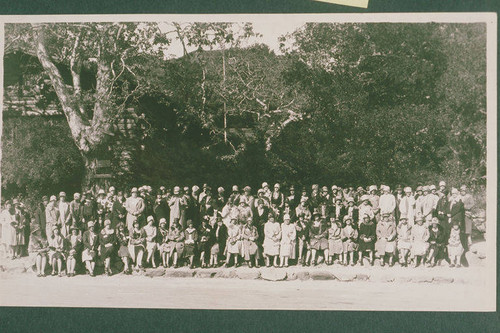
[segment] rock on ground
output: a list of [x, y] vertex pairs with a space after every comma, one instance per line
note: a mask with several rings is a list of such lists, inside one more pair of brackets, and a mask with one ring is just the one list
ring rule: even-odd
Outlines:
[[316, 280], [334, 280], [335, 278], [335, 277], [332, 273], [325, 271], [313, 271], [309, 273], [311, 279]]
[[270, 268], [266, 268], [261, 271], [261, 278], [265, 280], [272, 281], [280, 281], [285, 280], [287, 276], [287, 272], [285, 270], [279, 269]]

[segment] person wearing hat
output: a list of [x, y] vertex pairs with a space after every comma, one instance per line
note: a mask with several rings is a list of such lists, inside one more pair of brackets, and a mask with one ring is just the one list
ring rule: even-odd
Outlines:
[[157, 241], [156, 243], [157, 236], [157, 232], [158, 234], [157, 228], [154, 224], [154, 217], [150, 215], [147, 218], [147, 223], [142, 229], [144, 236], [145, 234], [146, 248], [147, 255], [146, 262], [150, 264], [154, 268], [156, 268], [155, 256], [155, 252], [157, 248]]
[[19, 201], [16, 197], [13, 201], [14, 219], [10, 224], [12, 229], [12, 235], [14, 235], [12, 244], [13, 254], [12, 259], [19, 258], [23, 255], [23, 250], [25, 246], [26, 242], [26, 229], [29, 229], [29, 223], [28, 218], [21, 206]]
[[230, 222], [233, 218], [238, 219], [239, 211], [239, 207], [236, 206], [234, 202], [232, 197], [230, 197], [227, 202], [225, 206], [224, 206], [220, 215], [222, 219], [225, 226], [229, 226]]
[[430, 227], [431, 225], [432, 219], [434, 215], [435, 203], [434, 196], [431, 194], [429, 186], [424, 186], [423, 189], [423, 195], [420, 197], [422, 198], [421, 205], [421, 211], [425, 222], [424, 223], [425, 226]]
[[95, 221], [97, 218], [97, 206], [93, 199], [91, 195], [87, 195], [85, 196], [85, 200], [83, 203], [80, 207], [80, 215], [82, 223], [82, 230], [86, 230], [88, 221]]
[[108, 201], [113, 202], [116, 198], [116, 193], [117, 195], [116, 188], [114, 186], [110, 186], [108, 190], [108, 192], [106, 196], [108, 200]]
[[[252, 207], [254, 206], [254, 198], [251, 194], [251, 187], [249, 186], [245, 186], [243, 190], [243, 194], [240, 195], [238, 204], [241, 205], [242, 202], [245, 202], [247, 206]], [[242, 223], [246, 223], [246, 219], [245, 221]]]
[[43, 235], [41, 236], [46, 237], [46, 213], [45, 215], [46, 208], [49, 202], [49, 197], [45, 195], [42, 197], [42, 201], [37, 204], [37, 207], [34, 213], [34, 217], [36, 221], [36, 223], [39, 227], [39, 232]]
[[54, 226], [58, 224], [59, 218], [59, 211], [57, 203], [57, 199], [55, 195], [52, 195], [49, 202], [46, 207], [45, 213], [46, 217], [46, 229], [45, 227], [47, 239], [48, 240], [51, 238], [52, 234], [52, 230]]
[[409, 254], [411, 247], [411, 231], [412, 227], [408, 224], [408, 220], [406, 216], [401, 216], [399, 223], [396, 228], [397, 232], [397, 247], [399, 255], [399, 262], [402, 267], [407, 267], [408, 265]]
[[283, 209], [284, 205], [284, 196], [280, 189], [281, 189], [281, 187], [279, 183], [274, 184], [274, 189], [271, 195], [271, 207], [275, 210], [279, 212]]
[[59, 224], [53, 227], [51, 240], [49, 240], [50, 256], [51, 263], [52, 269], [52, 276], [56, 276], [56, 268], [57, 270], [57, 275], [62, 278], [62, 271], [63, 263], [66, 258], [65, 253], [65, 238], [61, 234]]
[[[199, 204], [199, 197], [200, 195], [199, 190], [200, 190], [199, 186], [195, 185], [193, 185], [191, 189], [191, 196], [194, 201]], [[165, 197], [164, 195], [163, 197]]]
[[189, 268], [192, 269], [194, 268], [194, 259], [195, 251], [197, 251], [197, 244], [199, 236], [197, 231], [194, 227], [193, 220], [186, 220], [187, 227], [184, 231], [185, 238], [184, 243], [184, 255], [188, 258], [189, 262]]
[[[423, 209], [424, 201], [425, 197], [423, 193], [424, 189], [424, 186], [417, 186], [416, 190], [415, 199], [415, 216], [418, 215], [423, 215]], [[424, 217], [424, 223], [426, 221]]]
[[227, 242], [227, 238], [228, 234], [227, 227], [223, 222], [222, 217], [218, 216], [210, 220], [211, 230], [209, 241], [209, 244], [212, 244], [210, 248], [210, 256], [209, 267], [216, 268], [219, 264], [219, 254], [225, 253], [225, 247]]
[[447, 214], [449, 207], [449, 196], [448, 189], [444, 189], [443, 195], [441, 196], [440, 197], [437, 203], [435, 211], [435, 216], [438, 218], [440, 225], [443, 229], [445, 233], [447, 238], [451, 229], [451, 225], [449, 223], [448, 219]]
[[128, 246], [132, 261], [135, 265], [134, 269], [136, 272], [143, 271], [143, 267], [142, 265], [143, 261], [143, 257], [145, 249], [146, 235], [145, 231], [140, 227], [140, 222], [136, 219], [133, 223], [132, 230], [129, 234], [129, 246]]
[[[445, 181], [440, 181], [439, 184], [439, 190], [436, 192], [441, 199], [443, 195], [448, 195], [449, 191], [447, 190], [446, 183]], [[445, 190], [446, 192], [448, 194], [445, 194]]]
[[370, 203], [370, 199], [369, 195], [366, 195], [366, 194], [361, 196], [360, 200], [360, 204], [358, 208], [358, 227], [362, 222], [362, 220], [366, 214], [367, 215], [373, 220], [375, 218], [375, 214], [373, 208]]
[[231, 193], [229, 197], [229, 199], [231, 199], [234, 205], [239, 205], [240, 197], [239, 187], [237, 185], [233, 185], [232, 188]]
[[240, 204], [238, 208], [238, 211], [237, 222], [239, 225], [243, 225], [247, 222], [248, 218], [253, 218], [253, 213], [251, 208], [245, 200], [240, 200]]
[[347, 215], [343, 216], [343, 227], [341, 233], [341, 237], [343, 244], [343, 265], [347, 266], [349, 261], [351, 266], [355, 266], [354, 258], [354, 254], [358, 247], [358, 230], [353, 227], [353, 223], [352, 218]]
[[29, 246], [30, 246], [29, 253], [35, 253], [35, 262], [37, 277], [46, 277], [45, 271], [49, 257], [48, 253], [50, 249], [49, 248], [49, 244], [45, 237], [45, 231], [41, 229], [41, 227], [36, 218], [32, 218], [32, 222], [30, 240]]
[[380, 206], [379, 208], [380, 197], [377, 193], [377, 186], [375, 185], [371, 185], [368, 197], [369, 197], [369, 201], [371, 205], [373, 212], [374, 217], [377, 223], [380, 219]]
[[450, 267], [461, 267], [461, 258], [464, 252], [464, 247], [462, 246], [461, 237], [460, 224], [455, 222], [452, 225], [448, 241], [447, 250], [450, 262]]
[[[465, 209], [464, 204], [461, 200], [459, 192], [456, 188], [451, 188], [451, 196], [449, 202], [449, 206], [447, 210], [448, 224], [453, 225], [454, 223], [458, 223], [460, 227], [462, 234], [464, 234], [465, 226]], [[468, 243], [464, 242], [463, 246], [466, 251], [468, 250]]]
[[122, 261], [124, 265], [123, 272], [126, 276], [131, 274], [130, 263], [129, 264], [131, 256], [128, 245], [129, 243], [129, 235], [124, 223], [121, 222], [116, 225], [116, 236], [118, 248], [118, 256]]
[[255, 267], [259, 268], [259, 248], [257, 244], [259, 237], [257, 227], [253, 223], [253, 218], [249, 217], [246, 222], [241, 231], [242, 247], [242, 251], [244, 259], [249, 267], [252, 268], [253, 266], [253, 262], [255, 263]]
[[[263, 202], [266, 207], [270, 208], [270, 202], [268, 197], [263, 194], [265, 193], [263, 189], [259, 189], [257, 192], [257, 197], [254, 201], [254, 207], [256, 208], [258, 205], [259, 200]], [[267, 214], [266, 217], [267, 219]]]
[[445, 244], [446, 239], [445, 234], [439, 224], [439, 220], [434, 216], [431, 221], [431, 225], [429, 228], [429, 237], [428, 241], [429, 245], [427, 257], [427, 263], [428, 267], [433, 267], [436, 265], [436, 261], [440, 261], [443, 257], [443, 251]]
[[58, 201], [57, 206], [59, 213], [59, 218], [57, 223], [60, 227], [60, 232], [63, 237], [67, 237], [69, 234], [69, 228], [71, 224], [71, 213], [69, 204], [66, 200], [66, 193], [64, 192], [60, 192], [59, 195], [59, 203]]
[[142, 215], [145, 209], [145, 203], [143, 198], [138, 196], [138, 190], [135, 186], [131, 191], [131, 196], [126, 199], [124, 206], [127, 212], [126, 221], [127, 227], [131, 236], [134, 228], [134, 222], [138, 220], [140, 226], [143, 215]]
[[217, 196], [215, 199], [214, 207], [217, 212], [221, 212], [226, 203], [227, 199], [226, 200], [225, 189], [222, 187], [218, 187], [217, 192]]
[[112, 276], [111, 263], [111, 257], [115, 252], [115, 247], [118, 241], [117, 240], [115, 230], [111, 226], [111, 222], [108, 218], [104, 222], [104, 226], [100, 233], [99, 232], [100, 257], [104, 264], [105, 272], [108, 276]]
[[327, 259], [327, 265], [333, 265], [334, 260], [338, 260], [342, 263], [343, 245], [341, 236], [342, 228], [342, 224], [343, 224], [341, 220], [337, 219], [332, 215], [330, 215], [330, 227], [328, 230], [328, 246], [329, 251], [328, 252], [329, 256]]
[[261, 188], [263, 191], [264, 196], [271, 202], [271, 197], [272, 193], [267, 182], [263, 182]]
[[208, 195], [210, 191], [210, 187], [205, 182], [202, 187], [202, 192], [197, 196], [198, 198], [198, 202], [201, 206], [202, 205], [204, 201], [206, 196]]
[[[355, 206], [355, 202], [353, 197], [349, 197], [348, 199], [347, 197], [347, 206], [345, 209], [345, 215], [349, 215], [353, 220], [353, 226], [356, 227], [357, 227], [357, 223], [359, 220], [359, 211], [358, 207]], [[342, 223], [342, 220], [339, 221]], [[343, 215], [342, 218], [343, 220]]]
[[[281, 226], [280, 256], [280, 267], [289, 267], [289, 259], [295, 259], [296, 230], [295, 225], [290, 223], [291, 218], [289, 214], [285, 214], [283, 218], [283, 223]], [[329, 258], [325, 257], [327, 259]]]
[[342, 199], [340, 198], [335, 198], [333, 207], [329, 208], [331, 209], [331, 215], [335, 217], [336, 220], [343, 221], [343, 217], [347, 214], [347, 209], [342, 203]]
[[388, 257], [388, 264], [392, 267], [394, 263], [394, 255], [396, 242], [395, 242], [397, 234], [396, 233], [396, 226], [394, 221], [389, 213], [382, 214], [382, 218], [377, 225], [376, 229], [377, 239], [375, 246], [376, 255], [380, 258], [380, 262], [381, 266], [384, 266], [386, 257]]
[[298, 218], [302, 217], [306, 220], [310, 220], [312, 216], [311, 212], [307, 204], [308, 200], [307, 199], [303, 197], [300, 202], [300, 203], [295, 210], [295, 216]]
[[69, 249], [67, 259], [67, 276], [72, 278], [75, 274], [76, 264], [81, 260], [82, 241], [82, 237], [80, 235], [80, 230], [74, 225], [70, 226], [70, 231], [71, 235], [68, 238], [68, 243]]
[[[309, 220], [303, 216], [299, 216], [296, 225], [296, 237], [298, 245], [298, 254], [297, 261], [302, 267], [309, 261], [311, 253], [308, 247], [309, 239]], [[304, 250], [306, 250], [306, 254], [304, 257]]]
[[295, 209], [298, 205], [300, 203], [300, 199], [296, 193], [295, 192], [295, 188], [292, 184], [289, 188], [287, 197], [285, 199], [286, 203], [287, 201], [289, 205], [292, 210], [296, 210]]
[[153, 213], [156, 220], [160, 221], [160, 219], [165, 219], [169, 218], [169, 208], [167, 203], [160, 193], [156, 194], [156, 199], [153, 205]]
[[[234, 258], [234, 267], [238, 267], [239, 256], [241, 252], [241, 229], [239, 223], [238, 225], [238, 220], [233, 218], [230, 222], [229, 226], [227, 228], [227, 232], [226, 255], [226, 261], [223, 267], [230, 267], [231, 258], [235, 257]], [[243, 205], [246, 203], [242, 200], [241, 203]]]
[[268, 221], [264, 224], [264, 232], [263, 251], [266, 263], [266, 267], [270, 267], [271, 263], [271, 259], [273, 259], [273, 266], [278, 268], [278, 257], [280, 253], [281, 229], [279, 222], [275, 221], [274, 213], [270, 213], [268, 217]]
[[80, 216], [82, 203], [81, 200], [81, 194], [79, 193], [74, 193], [73, 198], [73, 200], [69, 203], [71, 220], [71, 227], [75, 226], [78, 230], [79, 230], [83, 229], [81, 223], [81, 218]]
[[368, 215], [365, 215], [362, 222], [359, 227], [358, 253], [359, 263], [362, 267], [364, 265], [363, 260], [363, 256], [365, 252], [368, 252], [370, 265], [373, 266], [374, 260], [375, 242], [377, 238], [376, 231], [376, 226], [373, 222]]
[[400, 218], [406, 217], [404, 218], [406, 218], [409, 225], [412, 226], [414, 223], [415, 210], [415, 206], [416, 202], [414, 196], [412, 195], [412, 191], [411, 187], [405, 187], [404, 190], [404, 195], [401, 199], [398, 207], [399, 209], [400, 214]]
[[1, 214], [1, 224], [2, 232], [1, 237], [1, 242], [3, 245], [6, 253], [9, 258], [9, 256], [13, 259], [15, 259], [14, 254], [14, 248], [16, 240], [16, 231], [14, 226], [16, 223], [16, 212], [14, 207], [11, 201], [7, 200], [5, 203], [5, 208]]
[[394, 214], [396, 225], [399, 223], [400, 216], [401, 216], [399, 207], [400, 205], [401, 199], [402, 199], [404, 195], [402, 186], [398, 184], [395, 189], [396, 193], [394, 195], [396, 203], [396, 208], [395, 206]]
[[84, 249], [82, 253], [82, 261], [84, 261], [88, 272], [92, 277], [95, 276], [94, 270], [95, 268], [95, 261], [97, 253], [99, 246], [99, 235], [95, 231], [95, 223], [92, 221], [87, 221], [87, 230], [83, 233], [82, 238], [83, 247]]
[[468, 189], [466, 185], [462, 185], [460, 188], [460, 199], [463, 203], [465, 212], [465, 221], [464, 226], [463, 233], [467, 236], [468, 246], [472, 246], [472, 241], [471, 237], [473, 220], [472, 212], [474, 208], [475, 204], [473, 196], [469, 192], [468, 194]]
[[[318, 251], [323, 252], [323, 256], [326, 262], [329, 258], [328, 247], [328, 226], [321, 222], [320, 214], [316, 211], [313, 215], [313, 221], [309, 228], [309, 247], [311, 250], [311, 263], [314, 267], [317, 263], [318, 259], [316, 255]], [[306, 261], [306, 265], [308, 264]]]
[[[200, 260], [201, 268], [206, 268], [207, 266], [206, 257], [210, 255], [210, 249], [213, 244], [213, 239], [211, 239], [211, 232], [212, 226], [208, 223], [209, 219], [203, 218], [201, 225], [198, 229], [199, 242], [198, 247], [200, 254]], [[216, 219], [212, 217], [212, 221]]]
[[433, 198], [434, 206], [434, 210], [436, 209], [437, 205], [438, 202], [440, 198], [438, 194], [437, 195], [437, 190], [435, 185], [433, 184], [431, 185], [429, 185], [430, 194], [429, 195]]
[[112, 223], [111, 226], [112, 228], [116, 228], [117, 225], [121, 223], [125, 223], [126, 221], [127, 210], [125, 208], [125, 198], [122, 191], [118, 191], [112, 204], [110, 216], [110, 219]]
[[385, 185], [384, 185], [382, 189], [383, 193], [380, 197], [379, 203], [380, 211], [381, 215], [388, 214], [394, 217], [394, 213], [396, 206], [396, 200], [395, 196], [391, 193], [390, 188], [389, 186]]
[[428, 249], [429, 229], [423, 225], [423, 218], [418, 214], [415, 219], [415, 223], [411, 229], [411, 255], [413, 258], [413, 267], [418, 267], [420, 263], [422, 258], [424, 258], [426, 254]]
[[[168, 205], [170, 209], [170, 220], [172, 223], [176, 218], [179, 222], [182, 230], [185, 228], [185, 219], [182, 221], [181, 217], [185, 218], [184, 211], [187, 205], [186, 200], [180, 192], [180, 186], [174, 186], [173, 194], [168, 201]], [[206, 199], [204, 196], [204, 200], [206, 203]]]

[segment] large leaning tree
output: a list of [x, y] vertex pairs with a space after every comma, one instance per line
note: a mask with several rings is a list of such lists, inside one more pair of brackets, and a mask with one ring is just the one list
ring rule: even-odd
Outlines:
[[[175, 39], [185, 47], [185, 56], [190, 48], [208, 49], [219, 46], [224, 43], [228, 45], [237, 45], [240, 38], [247, 38], [253, 35], [251, 24], [243, 25], [241, 29], [233, 28], [238, 24], [226, 23], [213, 23], [209, 24], [195, 23], [104, 23], [51, 23], [29, 24], [7, 24], [5, 30], [6, 41], [5, 54], [21, 51], [36, 57], [49, 79], [63, 113], [67, 121], [73, 140], [85, 163], [86, 174], [83, 186], [89, 187], [92, 183], [98, 160], [108, 157], [118, 135], [117, 122], [125, 113], [130, 113], [129, 107], [134, 105], [140, 96], [163, 89], [157, 85], [162, 79], [163, 72], [158, 70], [165, 62], [171, 42]], [[88, 88], [82, 85], [82, 71], [92, 72], [95, 80]], [[162, 94], [168, 95], [172, 92], [161, 91]], [[142, 115], [131, 114], [138, 118]]]

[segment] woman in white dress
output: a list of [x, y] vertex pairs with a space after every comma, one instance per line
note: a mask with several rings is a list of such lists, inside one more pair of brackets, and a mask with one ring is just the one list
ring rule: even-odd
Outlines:
[[226, 262], [224, 267], [229, 267], [231, 258], [234, 257], [234, 264], [236, 268], [238, 265], [238, 258], [241, 252], [241, 227], [237, 224], [237, 220], [233, 218], [230, 222], [230, 224], [227, 229], [227, 233], [228, 233], [227, 237], [226, 252]]
[[274, 216], [269, 214], [268, 220], [264, 227], [264, 237], [263, 247], [264, 253], [266, 260], [266, 266], [270, 268], [270, 259], [274, 257], [273, 264], [276, 267], [278, 267], [278, 257], [280, 253], [281, 228], [279, 223], [275, 221]]
[[296, 233], [296, 229], [295, 224], [290, 224], [290, 217], [287, 213], [284, 216], [284, 222], [281, 226], [281, 231], [280, 254], [280, 267], [288, 267], [289, 263], [289, 258], [295, 259], [295, 249]]
[[1, 241], [4, 244], [6, 255], [12, 257], [13, 253], [13, 245], [15, 244], [15, 240], [16, 234], [15, 229], [12, 224], [15, 223], [15, 210], [12, 205], [12, 203], [8, 200], [6, 202], [4, 211], [2, 211], [1, 216], [1, 226], [2, 230]]

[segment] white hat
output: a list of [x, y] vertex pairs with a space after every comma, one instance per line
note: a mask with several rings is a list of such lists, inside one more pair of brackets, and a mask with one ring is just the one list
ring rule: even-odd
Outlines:
[[66, 197], [66, 193], [64, 192], [60, 192], [59, 195], [59, 197]]
[[192, 187], [192, 191], [195, 192], [199, 190], [200, 189], [199, 186], [195, 185]]
[[178, 194], [180, 191], [180, 187], [179, 186], [175, 186], [173, 190], [174, 192], [174, 194]]
[[268, 183], [267, 182], [263, 182], [262, 184], [262, 188], [267, 187], [268, 187]]
[[290, 215], [288, 214], [284, 214], [284, 215], [283, 219], [286, 220], [290, 220]]
[[95, 223], [93, 221], [89, 221], [87, 224], [88, 229], [89, 228], [94, 227]]
[[246, 192], [251, 191], [251, 187], [249, 186], [245, 186], [243, 190]]
[[137, 193], [138, 191], [139, 190], [135, 187], [133, 187], [131, 191], [131, 193], [135, 193], [133, 192]]
[[371, 185], [369, 188], [370, 193], [372, 191], [376, 191], [377, 189], [377, 185]]
[[274, 188], [280, 188], [280, 184], [278, 183], [277, 182], [274, 186]]
[[117, 189], [113, 186], [112, 185], [109, 189], [109, 192], [114, 191]]
[[224, 188], [222, 187], [218, 187], [218, 193], [220, 193], [224, 192]]
[[369, 196], [367, 195], [362, 195], [360, 199], [360, 201], [365, 201], [369, 200]]
[[404, 190], [405, 193], [411, 193], [412, 191], [411, 187], [405, 187]]
[[446, 186], [446, 182], [444, 181], [440, 181], [439, 184], [439, 186]]
[[104, 190], [105, 189], [101, 189], [98, 191], [98, 195], [105, 195], [106, 194]]
[[154, 221], [153, 215], [152, 217], [151, 215], [147, 217], [147, 222]]
[[107, 219], [104, 221], [104, 225], [106, 226], [107, 225], [111, 225], [111, 220]]
[[76, 200], [76, 198], [80, 198], [81, 196], [81, 194], [77, 192], [76, 193], [75, 192], [73, 196]]
[[233, 185], [232, 187], [232, 191], [235, 192], [235, 191], [239, 191], [238, 186], [237, 185]]
[[160, 226], [162, 224], [166, 224], [166, 222], [167, 222], [165, 218], [160, 218], [159, 222]]
[[422, 191], [425, 191], [423, 192], [428, 191], [429, 191], [429, 186], [423, 186]]
[[458, 189], [454, 188], [451, 189], [451, 194], [456, 194], [454, 193], [458, 194], [459, 193]]
[[433, 184], [429, 186], [429, 189], [432, 190], [436, 190], [436, 186]]
[[56, 201], [57, 199], [55, 195], [53, 195], [50, 197], [50, 201]]
[[385, 184], [384, 189], [385, 191], [390, 192], [390, 187], [386, 185]]
[[334, 190], [336, 190], [339, 188], [335, 185], [334, 184], [331, 188], [332, 192]]
[[467, 186], [466, 185], [462, 185], [460, 188], [460, 191], [467, 191]]

